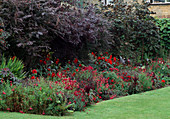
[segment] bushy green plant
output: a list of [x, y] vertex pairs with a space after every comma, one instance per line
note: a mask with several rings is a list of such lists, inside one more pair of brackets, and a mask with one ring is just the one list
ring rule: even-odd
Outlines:
[[162, 47], [163, 50], [164, 48], [166, 53], [164, 54], [169, 54], [170, 48], [170, 19], [169, 18], [165, 18], [163, 19], [156, 19], [156, 24], [159, 28], [159, 33], [161, 37], [160, 43]]
[[[9, 82], [5, 83], [2, 84], [0, 92], [0, 110], [6, 111], [10, 111], [24, 113], [29, 113], [47, 115], [65, 115], [65, 114], [73, 112], [74, 106], [68, 102], [66, 96], [65, 98], [65, 93], [67, 93], [59, 84], [51, 83], [53, 82], [46, 81], [43, 79], [38, 80], [40, 81], [33, 80], [29, 80], [29, 81], [24, 83], [24, 86], [23, 84], [15, 85], [10, 84]], [[72, 107], [72, 109], [68, 109]]]
[[151, 63], [149, 68], [147, 69], [153, 72], [157, 75], [160, 77], [158, 78], [166, 77], [170, 76], [170, 63], [165, 62], [162, 58], [158, 58], [158, 60], [154, 61]]
[[[0, 69], [1, 73], [0, 77], [3, 78], [4, 78], [7, 76], [4, 77], [5, 72], [4, 73], [3, 75], [3, 71], [5, 71], [10, 70], [8, 71], [10, 72], [14, 75], [13, 76], [19, 79], [21, 79], [25, 78], [24, 65], [22, 62], [23, 61], [21, 61], [14, 56], [14, 57], [7, 60], [3, 55], [2, 60], [2, 61], [0, 65]], [[8, 76], [8, 72], [6, 72], [7, 74]]]
[[130, 84], [130, 82], [128, 82], [124, 81], [121, 77], [114, 72], [104, 72], [104, 77], [109, 79], [108, 80], [108, 81], [110, 85], [109, 88], [113, 91], [111, 92], [117, 96], [128, 95], [128, 91]]
[[139, 74], [134, 74], [136, 75], [132, 78], [131, 83], [130, 87], [129, 85], [128, 93], [131, 94], [139, 93], [145, 91], [151, 90], [153, 85], [152, 78], [143, 73], [137, 73]]

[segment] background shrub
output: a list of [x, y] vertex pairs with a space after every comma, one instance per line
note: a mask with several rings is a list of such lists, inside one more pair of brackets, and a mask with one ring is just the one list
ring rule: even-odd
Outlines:
[[2, 19], [1, 18], [0, 16], [0, 61], [1, 63], [2, 57], [3, 52], [7, 49], [9, 45], [7, 41], [5, 40], [11, 35], [9, 33], [4, 30], [4, 24]]
[[[104, 35], [105, 29], [102, 18], [97, 14], [95, 14], [95, 9], [92, 7], [87, 7], [87, 9], [80, 9], [69, 6], [65, 4], [61, 5], [61, 1], [55, 0], [50, 1], [48, 0], [28, 0], [27, 2], [24, 0], [17, 1], [15, 0], [1, 0], [1, 5], [0, 16], [3, 20], [5, 25], [6, 30], [11, 34], [11, 37], [7, 39], [10, 45], [7, 55], [17, 56], [22, 59], [27, 67], [35, 65], [38, 57], [44, 57], [50, 50], [54, 52], [53, 56], [63, 59], [62, 62], [66, 61], [75, 57], [82, 57], [87, 58], [88, 50], [98, 48], [102, 46], [106, 46], [105, 44], [100, 42], [107, 41], [102, 39]], [[83, 54], [82, 56], [79, 54]]]
[[158, 29], [154, 22], [154, 18], [149, 15], [152, 13], [148, 8], [149, 4], [148, 4], [144, 2], [140, 5], [136, 0], [132, 3], [128, 4], [121, 1], [114, 1], [114, 5], [109, 7], [109, 6], [105, 7], [104, 5], [102, 8], [102, 12], [109, 21], [108, 23], [110, 24], [109, 31], [111, 35], [111, 39], [110, 44], [111, 42], [112, 49], [109, 49], [116, 55], [120, 55], [124, 57], [132, 58], [137, 59], [137, 58], [141, 60], [148, 58], [152, 58], [158, 54], [159, 54], [158, 49], [160, 48], [159, 43], [159, 34]]

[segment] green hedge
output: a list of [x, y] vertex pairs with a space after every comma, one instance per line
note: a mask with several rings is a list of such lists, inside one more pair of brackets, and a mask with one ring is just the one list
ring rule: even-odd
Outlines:
[[159, 27], [160, 31], [161, 40], [160, 41], [161, 46], [162, 46], [169, 55], [170, 47], [170, 18], [164, 18], [162, 19], [156, 19], [156, 25]]

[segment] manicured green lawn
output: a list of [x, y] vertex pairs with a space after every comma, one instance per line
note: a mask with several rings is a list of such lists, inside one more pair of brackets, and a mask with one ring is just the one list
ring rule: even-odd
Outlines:
[[48, 116], [35, 115], [29, 114], [11, 113], [5, 112], [7, 113], [1, 112], [0, 113], [0, 119], [58, 119], [56, 118], [63, 119], [170, 119], [170, 87], [152, 91], [140, 94], [133, 95], [115, 99], [107, 101], [104, 101], [97, 104], [88, 108], [85, 112], [75, 112], [73, 115], [69, 116], [60, 117]]

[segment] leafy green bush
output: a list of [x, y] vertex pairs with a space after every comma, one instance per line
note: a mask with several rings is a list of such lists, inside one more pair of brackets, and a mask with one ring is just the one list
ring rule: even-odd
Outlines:
[[159, 31], [161, 38], [160, 43], [163, 49], [165, 49], [165, 51], [168, 55], [169, 54], [170, 48], [170, 19], [169, 18], [166, 18], [162, 19], [156, 19], [156, 24], [159, 28], [160, 31]]
[[[69, 93], [59, 84], [57, 84], [47, 81], [43, 80], [45, 79], [41, 79], [38, 81], [34, 80], [30, 80], [22, 84], [16, 85], [11, 85], [9, 82], [5, 84], [4, 82], [2, 85], [0, 91], [0, 110], [7, 111], [17, 112], [24, 113], [40, 114], [45, 115], [60, 115], [60, 116], [73, 112], [74, 106], [74, 104], [69, 103], [66, 97], [65, 98], [65, 93]], [[68, 109], [71, 108], [72, 106], [72, 109]]]
[[10, 72], [12, 73], [12, 76], [13, 78], [13, 76], [21, 80], [21, 79], [25, 78], [24, 65], [22, 62], [23, 61], [18, 60], [15, 56], [12, 58], [11, 58], [7, 61], [5, 57], [3, 55], [2, 60], [2, 61], [0, 65], [0, 69], [1, 73], [0, 72], [0, 77], [3, 78], [7, 79], [8, 81], [8, 79], [4, 77], [6, 77], [11, 76], [11, 75], [8, 75], [9, 71]]
[[110, 80], [108, 81], [110, 82], [108, 82], [110, 86], [108, 87], [113, 91], [111, 92], [117, 96], [123, 96], [128, 95], [128, 91], [131, 84], [132, 83], [124, 81], [121, 77], [114, 72], [105, 72], [103, 73], [104, 77], [105, 77]]

